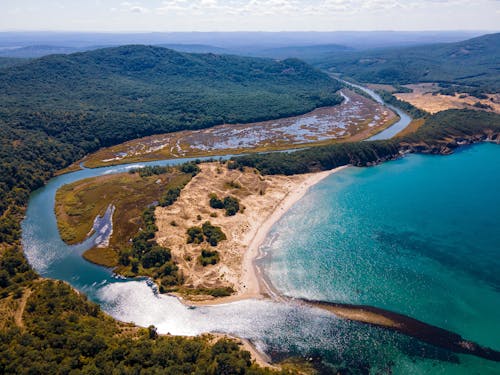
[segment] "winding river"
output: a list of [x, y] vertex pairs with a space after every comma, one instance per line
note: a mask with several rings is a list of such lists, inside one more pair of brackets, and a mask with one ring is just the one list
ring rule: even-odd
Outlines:
[[[100, 305], [105, 312], [122, 321], [131, 321], [142, 326], [155, 325], [160, 333], [169, 333], [179, 335], [195, 335], [206, 332], [221, 332], [250, 339], [257, 348], [271, 356], [274, 361], [291, 356], [301, 356], [318, 362], [325, 373], [331, 373], [337, 369], [348, 368], [361, 372], [371, 367], [371, 371], [392, 369], [394, 373], [421, 373], [438, 369], [443, 373], [470, 373], [471, 369], [481, 368], [482, 373], [498, 373], [499, 368], [497, 363], [466, 355], [461, 355], [429, 345], [397, 332], [338, 318], [326, 311], [306, 306], [292, 301], [285, 303], [268, 300], [247, 300], [215, 306], [188, 308], [172, 296], [158, 295], [148, 280], [133, 280], [116, 277], [111, 270], [86, 262], [80, 255], [92, 246], [99, 236], [105, 236], [109, 230], [108, 220], [111, 212], [100, 222], [96, 223], [97, 232], [83, 243], [75, 246], [67, 246], [59, 237], [54, 211], [55, 193], [60, 186], [86, 178], [107, 174], [124, 172], [131, 168], [149, 165], [173, 165], [182, 163], [192, 159], [176, 159], [92, 169], [86, 169], [52, 178], [46, 186], [32, 194], [22, 228], [22, 238], [25, 254], [38, 273], [45, 277], [66, 281]], [[271, 280], [288, 295], [294, 297], [293, 283], [287, 286], [276, 272], [280, 270], [280, 258], [271, 257], [262, 260], [264, 269], [269, 271]], [[360, 168], [352, 168], [324, 180], [312, 189], [312, 194], [337, 184]], [[401, 118], [397, 123], [379, 134], [377, 139], [389, 138], [408, 125], [411, 119], [396, 109]], [[298, 205], [276, 225], [267, 247], [268, 252], [272, 247], [282, 222], [296, 216], [302, 206]], [[432, 163], [432, 157], [412, 155], [398, 162], [418, 162], [423, 158]], [[312, 214], [308, 219], [313, 232], [322, 220]], [[321, 284], [325, 291], [334, 284], [335, 275], [331, 274], [332, 284]], [[398, 163], [391, 162], [375, 168], [390, 168]], [[326, 300], [343, 300], [338, 296], [329, 296]], [[304, 297], [302, 290], [297, 292], [296, 297]], [[309, 278], [309, 284], [314, 282], [314, 278]], [[307, 279], [307, 274], [298, 275]]]

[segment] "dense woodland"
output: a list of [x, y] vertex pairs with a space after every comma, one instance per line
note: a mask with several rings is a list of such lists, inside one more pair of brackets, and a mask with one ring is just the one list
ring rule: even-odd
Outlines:
[[186, 54], [159, 47], [137, 46], [124, 46], [67, 55], [51, 55], [20, 65], [0, 70], [0, 116], [8, 125], [18, 128], [40, 130], [64, 142], [76, 144], [86, 150], [152, 134], [187, 129], [197, 129], [223, 123], [250, 122], [303, 113], [320, 106], [338, 104], [342, 99], [334, 93], [339, 87], [338, 83], [299, 60], [289, 59], [280, 62], [268, 59], [209, 54]]
[[435, 82], [453, 84], [458, 84], [457, 91], [478, 89], [482, 92], [500, 92], [500, 71], [497, 66], [500, 59], [500, 33], [483, 36], [460, 42], [412, 47], [404, 47], [340, 53], [332, 53], [314, 61], [315, 65], [336, 72], [363, 82], [398, 84], [406, 84], [420, 82]]

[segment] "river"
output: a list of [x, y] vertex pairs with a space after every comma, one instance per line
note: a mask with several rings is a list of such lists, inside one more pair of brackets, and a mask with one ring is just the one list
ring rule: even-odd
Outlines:
[[[47, 185], [32, 194], [22, 228], [22, 240], [26, 256], [38, 273], [45, 277], [67, 281], [74, 287], [86, 294], [112, 316], [123, 321], [132, 321], [141, 326], [155, 325], [160, 333], [168, 333], [180, 335], [194, 335], [206, 332], [223, 332], [251, 340], [259, 350], [267, 352], [274, 360], [296, 355], [320, 361], [326, 374], [345, 367], [361, 372], [368, 367], [373, 371], [393, 368], [394, 373], [419, 373], [424, 369], [440, 369], [441, 373], [469, 373], [471, 369], [481, 368], [483, 373], [499, 373], [497, 364], [470, 356], [459, 355], [436, 348], [396, 332], [363, 324], [340, 319], [322, 310], [309, 308], [293, 302], [284, 303], [267, 300], [247, 300], [217, 306], [188, 308], [173, 297], [158, 294], [148, 280], [129, 280], [114, 276], [111, 270], [88, 263], [80, 255], [91, 246], [99, 232], [80, 245], [68, 246], [59, 237], [54, 211], [55, 193], [62, 185], [90, 177], [113, 173], [120, 173], [139, 166], [177, 164], [191, 159], [177, 159], [93, 169], [86, 169], [53, 178]], [[312, 189], [313, 196], [319, 190], [337, 186], [346, 175], [342, 172], [323, 181]], [[423, 158], [430, 164], [433, 157], [412, 155], [403, 159], [402, 164]], [[313, 215], [306, 219], [313, 231], [320, 219]], [[286, 221], [300, 210], [303, 205], [299, 204], [282, 219]], [[298, 270], [298, 276], [305, 277], [311, 275], [310, 282], [314, 284], [315, 276], [309, 272]], [[272, 281], [283, 287], [279, 278], [273, 279], [273, 270], [270, 274]], [[391, 168], [393, 162], [373, 168]], [[293, 291], [284, 287], [283, 291], [293, 296]], [[273, 234], [280, 230], [281, 221], [275, 227]], [[333, 285], [328, 283], [318, 287], [329, 288]], [[274, 262], [272, 257], [265, 261], [270, 265]], [[311, 201], [307, 194], [305, 202]], [[347, 171], [360, 169], [352, 168]]]

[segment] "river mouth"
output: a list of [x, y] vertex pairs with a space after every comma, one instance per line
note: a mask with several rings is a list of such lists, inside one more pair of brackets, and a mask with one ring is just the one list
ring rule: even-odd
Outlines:
[[[337, 318], [327, 311], [311, 308], [293, 302], [279, 303], [268, 300], [248, 300], [217, 306], [189, 308], [173, 297], [158, 295], [147, 280], [129, 280], [118, 278], [109, 270], [86, 262], [80, 255], [88, 244], [67, 246], [60, 240], [53, 212], [55, 192], [61, 185], [85, 178], [110, 173], [118, 173], [141, 165], [175, 164], [189, 161], [186, 159], [173, 160], [78, 171], [57, 177], [32, 195], [23, 227], [23, 244], [28, 260], [42, 276], [66, 281], [101, 305], [104, 311], [121, 321], [132, 321], [142, 326], [155, 325], [160, 333], [168, 333], [180, 335], [195, 335], [207, 332], [220, 332], [247, 338], [253, 342], [259, 350], [267, 352], [275, 361], [290, 356], [299, 356], [313, 359], [327, 374], [332, 369], [347, 368], [362, 372], [367, 368], [374, 370], [394, 369], [394, 373], [408, 373], [408, 369], [419, 369], [438, 366], [445, 373], [467, 373], [481, 368], [483, 373], [497, 373], [499, 368], [494, 362], [460, 354], [419, 341], [400, 333], [373, 326]], [[318, 189], [323, 188], [330, 181], [325, 181]], [[281, 290], [281, 283], [276, 284]]]

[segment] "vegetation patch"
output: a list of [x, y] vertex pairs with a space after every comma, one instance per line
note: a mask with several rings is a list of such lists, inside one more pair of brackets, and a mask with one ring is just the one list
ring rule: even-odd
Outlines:
[[204, 267], [210, 265], [214, 265], [218, 263], [219, 261], [219, 255], [218, 251], [214, 250], [202, 249], [201, 254], [198, 259], [200, 264]]
[[187, 229], [187, 244], [200, 244], [206, 241], [212, 246], [217, 246], [219, 242], [227, 239], [226, 235], [222, 231], [221, 227], [217, 226], [213, 226], [209, 221], [204, 222], [201, 227], [191, 227]]
[[159, 282], [161, 292], [167, 291], [174, 286], [179, 285], [183, 283], [183, 276], [178, 272], [178, 268], [172, 259], [171, 253], [170, 249], [159, 246], [154, 239], [157, 228], [155, 224], [154, 207], [149, 207], [143, 212], [142, 219], [142, 226], [139, 231], [132, 239], [132, 246], [122, 248], [119, 252], [119, 260], [120, 266], [117, 270], [129, 276], [145, 275], [153, 278]]
[[118, 255], [116, 251], [109, 248], [93, 247], [82, 254], [83, 258], [92, 263], [104, 266], [109, 268], [114, 267], [118, 264]]
[[[218, 209], [224, 209], [226, 216], [233, 216], [237, 214], [240, 210], [240, 206], [239, 201], [237, 198], [231, 196], [227, 196], [222, 199], [223, 200], [219, 199], [215, 193], [209, 194], [209, 204], [211, 208]], [[241, 184], [240, 187], [241, 189]]]
[[176, 167], [149, 167], [132, 170], [128, 173], [104, 176], [85, 180], [64, 186], [56, 193], [56, 212], [61, 236], [66, 242], [73, 243], [81, 242], [92, 228], [95, 216], [104, 212], [109, 204], [115, 205], [116, 209], [113, 218], [113, 231], [108, 248], [96, 247], [84, 252], [84, 258], [94, 263], [108, 267], [117, 267], [116, 272], [129, 276], [146, 275], [157, 279], [159, 284], [167, 288], [182, 282], [182, 275], [177, 273], [177, 267], [171, 261], [169, 251], [159, 248], [153, 240], [156, 229], [154, 221], [154, 206], [150, 206], [152, 202], [164, 202], [170, 191], [174, 190], [179, 192], [200, 169], [194, 162]]
[[202, 295], [206, 295], [211, 296], [216, 298], [223, 297], [228, 297], [234, 293], [234, 289], [231, 287], [219, 287], [211, 288], [202, 287], [198, 288], [183, 288], [178, 290], [187, 296]]

